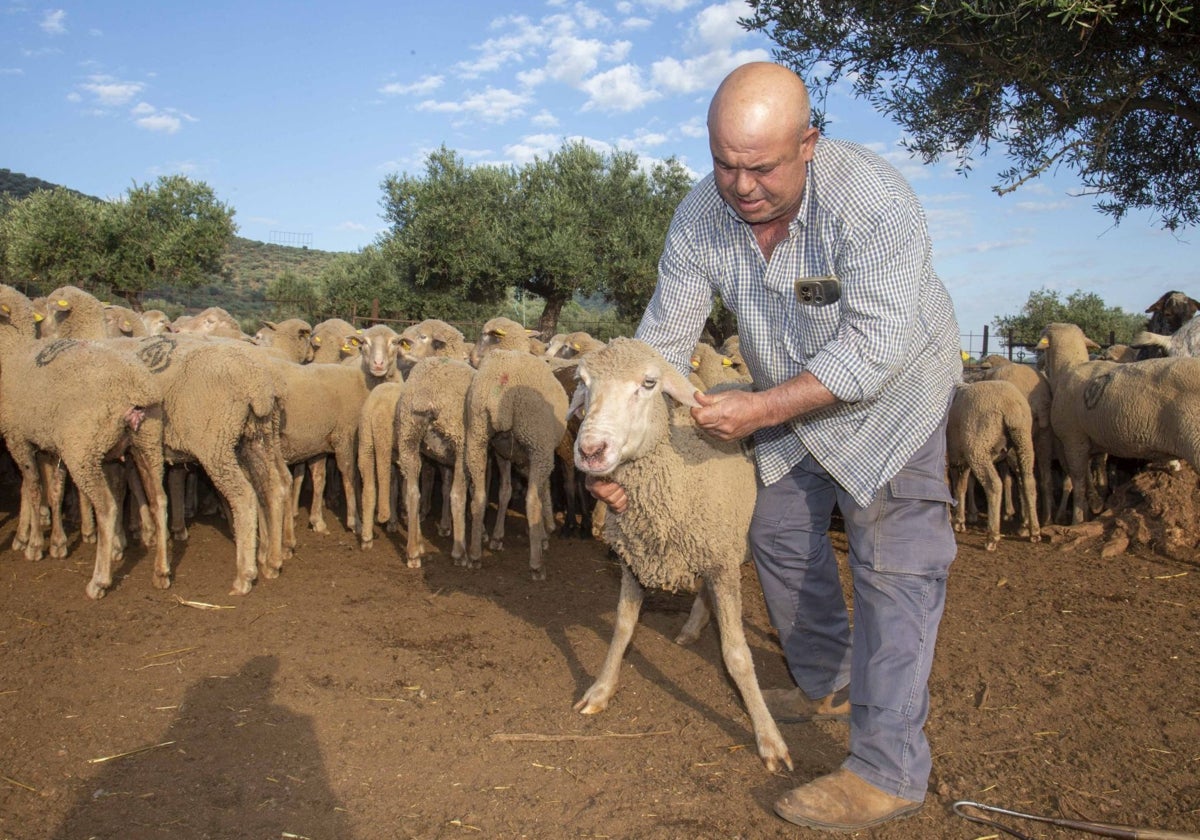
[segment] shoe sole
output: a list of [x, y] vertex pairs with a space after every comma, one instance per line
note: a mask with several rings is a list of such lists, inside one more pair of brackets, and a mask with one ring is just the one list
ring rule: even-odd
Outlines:
[[802, 827], [834, 832], [851, 833], [880, 825], [884, 823], [909, 817], [920, 811], [924, 803], [915, 803], [914, 805], [899, 809], [874, 820], [855, 824], [848, 824], [828, 823], [794, 814], [788, 814], [776, 806], [774, 810], [778, 816], [792, 824]]

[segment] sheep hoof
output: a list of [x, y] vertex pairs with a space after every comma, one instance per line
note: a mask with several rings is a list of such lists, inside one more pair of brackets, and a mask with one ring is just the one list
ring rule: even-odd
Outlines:
[[574, 706], [574, 710], [586, 715], [597, 714], [607, 709], [611, 693], [601, 690], [594, 684]]
[[42, 546], [38, 544], [30, 543], [24, 548], [24, 554], [27, 560], [36, 562], [41, 560], [44, 552]]
[[49, 549], [49, 556], [53, 558], [65, 558], [68, 554], [68, 545], [65, 543], [59, 543], [51, 542]]
[[248, 580], [240, 577], [235, 579], [229, 595], [245, 595], [249, 593], [252, 587], [252, 580]]
[[263, 578], [268, 579], [275, 579], [279, 577], [280, 573], [280, 569], [266, 564], [260, 564], [259, 569]]
[[488, 544], [489, 549], [496, 551], [503, 550], [503, 540], [499, 539], [491, 538]]
[[157, 589], [164, 590], [170, 588], [171, 584], [171, 579], [169, 574], [164, 574], [154, 573], [152, 580], [153, 586]]
[[765, 743], [760, 739], [758, 743], [758, 751], [769, 772], [780, 772], [785, 768], [790, 771], [794, 769], [792, 760], [788, 750], [780, 737], [776, 743]]
[[83, 543], [93, 544], [98, 540], [95, 533], [89, 534], [82, 534], [81, 536]]
[[439, 524], [437, 527], [437, 533], [443, 537], [451, 535], [452, 531], [452, 527], [445, 527]]
[[367, 551], [373, 548], [373, 539], [360, 539], [360, 547], [362, 551]]
[[173, 539], [180, 541], [187, 541], [189, 536], [187, 527], [183, 527], [178, 529], [171, 529], [171, 535]]
[[99, 584], [96, 580], [91, 580], [87, 585], [85, 590], [88, 597], [93, 600], [98, 600], [104, 597], [106, 593], [106, 586]]
[[422, 564], [422, 560], [419, 555], [414, 557], [409, 557], [406, 562], [407, 568], [421, 568]]
[[328, 528], [323, 520], [317, 520], [315, 521], [310, 521], [310, 527], [315, 533], [322, 534], [328, 534]]
[[391, 534], [397, 533], [401, 531], [401, 527], [398, 522], [388, 521], [385, 527], [385, 532]]
[[961, 533], [965, 531], [965, 527], [963, 523], [955, 522], [953, 525], [953, 530], [957, 533]]
[[1040, 533], [1030, 534], [1030, 542], [1034, 543], [1038, 543], [1042, 541], [1042, 537]]
[[13, 551], [22, 551], [28, 544], [28, 540], [22, 538], [14, 535], [11, 546]]
[[541, 568], [536, 569], [531, 569], [531, 579], [535, 581], [543, 581], [547, 579], [546, 571]]
[[699, 637], [699, 633], [684, 630], [679, 633], [674, 640], [677, 645], [686, 646], [695, 643]]
[[996, 550], [998, 545], [998, 540], [994, 539], [990, 539], [986, 542], [985, 549], [986, 551], [991, 552]]

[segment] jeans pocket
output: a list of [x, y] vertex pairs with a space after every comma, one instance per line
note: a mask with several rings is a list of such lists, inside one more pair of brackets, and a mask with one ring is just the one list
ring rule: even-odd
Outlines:
[[873, 555], [873, 568], [877, 571], [940, 577], [945, 575], [956, 553], [957, 545], [949, 517], [949, 507], [953, 500], [945, 477], [904, 468], [887, 483], [881, 503], [884, 507], [877, 522]]

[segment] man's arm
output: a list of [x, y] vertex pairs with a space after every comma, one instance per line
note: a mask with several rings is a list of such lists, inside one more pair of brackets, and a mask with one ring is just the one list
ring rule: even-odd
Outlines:
[[699, 427], [720, 440], [738, 440], [749, 436], [759, 429], [782, 424], [817, 410], [835, 404], [838, 400], [815, 376], [805, 371], [773, 388], [757, 392], [737, 390], [721, 391], [713, 394], [695, 393], [700, 406], [691, 409], [691, 415]]

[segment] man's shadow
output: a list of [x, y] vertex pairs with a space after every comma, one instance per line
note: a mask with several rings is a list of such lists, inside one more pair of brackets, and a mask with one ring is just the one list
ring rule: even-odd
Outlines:
[[[163, 733], [146, 732], [144, 750], [100, 763], [84, 795], [70, 811], [53, 837], [67, 840], [82, 838], [276, 838], [290, 835], [317, 838], [352, 838], [347, 814], [330, 787], [313, 725], [308, 718], [272, 702], [272, 681], [279, 664], [276, 656], [257, 656], [230, 677], [207, 676], [189, 688], [172, 724]], [[111, 714], [119, 714], [124, 698], [109, 697]]]

